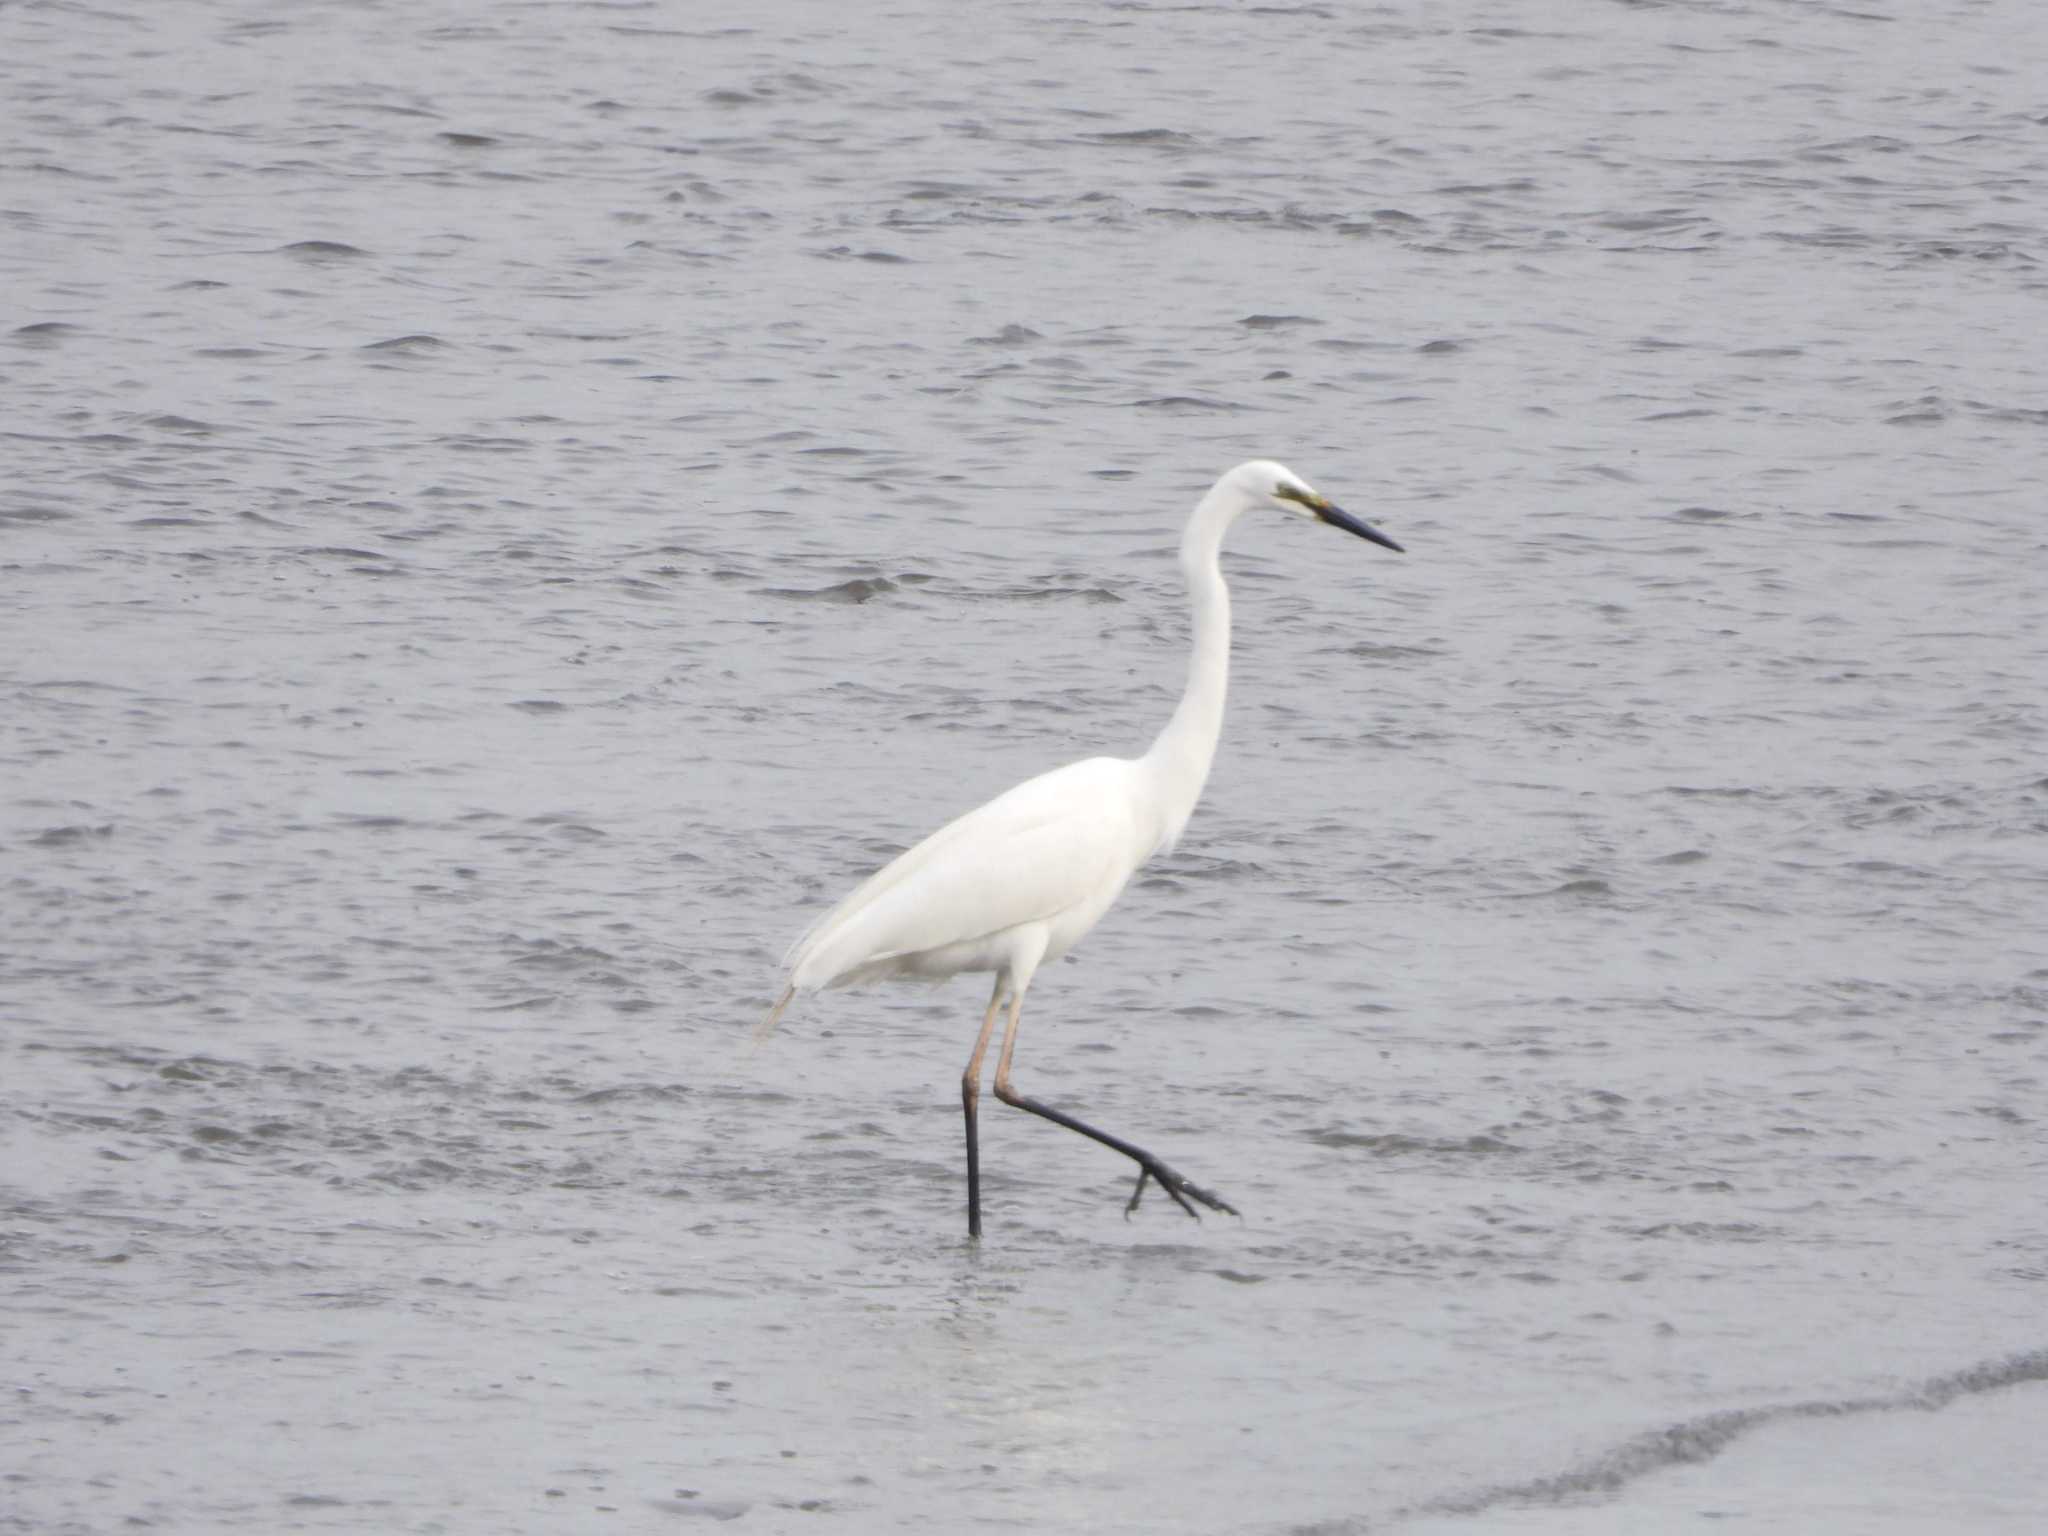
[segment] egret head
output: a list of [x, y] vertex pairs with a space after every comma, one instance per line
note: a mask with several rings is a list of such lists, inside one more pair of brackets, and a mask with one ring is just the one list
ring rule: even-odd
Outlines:
[[1283, 465], [1269, 460], [1254, 460], [1239, 466], [1225, 478], [1236, 486], [1250, 505], [1267, 505], [1336, 527], [1395, 552], [1403, 552], [1403, 546], [1364, 521], [1344, 511]]

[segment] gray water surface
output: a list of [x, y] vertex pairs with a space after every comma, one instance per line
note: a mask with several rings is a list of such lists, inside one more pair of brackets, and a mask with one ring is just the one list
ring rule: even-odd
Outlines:
[[[1857, 8], [1784, 3], [1167, 6], [179, 3], [0, 6], [0, 1530], [965, 1532], [2038, 1531], [2048, 1417], [2048, 843], [2045, 13], [2019, 0]], [[1186, 509], [1220, 470], [1276, 456], [1408, 545], [1400, 558], [1291, 519], [1247, 518], [1226, 555], [1239, 625], [1223, 750], [1189, 834], [1031, 994], [1019, 1086], [1151, 1148], [1245, 1212], [1196, 1224], [1156, 1198], [1126, 1222], [1127, 1166], [1094, 1144], [992, 1105], [983, 1122], [988, 1237], [965, 1242], [957, 1089], [984, 983], [814, 998], [749, 1055], [786, 944], [859, 876], [954, 813], [1073, 756], [1142, 750], [1179, 691], [1188, 632], [1173, 550]]]

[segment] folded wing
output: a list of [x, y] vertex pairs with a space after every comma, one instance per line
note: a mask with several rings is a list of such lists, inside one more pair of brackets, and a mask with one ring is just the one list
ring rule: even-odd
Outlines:
[[805, 992], [917, 968], [917, 958], [990, 938], [1020, 925], [1049, 920], [1121, 884], [1147, 852], [1135, 809], [1132, 762], [1097, 757], [1032, 779], [948, 824], [871, 876], [801, 940], [791, 955], [791, 983]]

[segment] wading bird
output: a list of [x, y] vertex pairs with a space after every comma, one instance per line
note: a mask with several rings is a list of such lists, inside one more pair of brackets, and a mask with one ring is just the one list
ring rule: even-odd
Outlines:
[[894, 977], [941, 979], [965, 972], [994, 972], [994, 986], [962, 1081], [970, 1237], [982, 1234], [977, 1111], [985, 1052], [1006, 999], [1009, 1011], [993, 1085], [998, 1099], [1091, 1138], [1136, 1161], [1140, 1172], [1125, 1215], [1136, 1209], [1149, 1179], [1156, 1182], [1192, 1217], [1195, 1204], [1236, 1215], [1223, 1198], [1190, 1182], [1147, 1151], [1015, 1091], [1010, 1076], [1023, 1000], [1039, 966], [1066, 953], [1097, 923], [1141, 864], [1177, 842], [1199, 798], [1215, 753], [1223, 718], [1230, 638], [1229, 596], [1218, 562], [1224, 534], [1242, 514], [1260, 506], [1312, 518], [1399, 553], [1402, 545], [1337, 507], [1282, 465], [1257, 459], [1226, 472], [1195, 507], [1180, 544], [1180, 559], [1194, 615], [1193, 651], [1185, 691], [1169, 722], [1141, 758], [1089, 758], [1032, 778], [946, 825], [872, 875], [799, 939], [788, 957], [788, 984], [755, 1034], [765, 1038], [795, 994]]

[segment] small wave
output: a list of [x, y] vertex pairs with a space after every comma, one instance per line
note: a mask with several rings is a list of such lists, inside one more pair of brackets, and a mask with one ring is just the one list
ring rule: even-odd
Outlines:
[[1174, 148], [1190, 146], [1196, 142], [1193, 136], [1181, 131], [1162, 128], [1135, 130], [1091, 132], [1075, 136], [1080, 142], [1111, 146], [1165, 147]]
[[2029, 1383], [2048, 1381], [2048, 1349], [2035, 1349], [1949, 1373], [1895, 1394], [1838, 1400], [1817, 1400], [1716, 1412], [1641, 1434], [1581, 1465], [1556, 1474], [1482, 1488], [1471, 1493], [1441, 1497], [1400, 1511], [1397, 1518], [1410, 1519], [1431, 1515], [1469, 1515], [1515, 1504], [1556, 1504], [1591, 1494], [1607, 1494], [1668, 1468], [1711, 1460], [1743, 1436], [1777, 1422], [1906, 1411], [1935, 1412], [1962, 1398]]
[[1134, 408], [1161, 411], [1177, 414], [1237, 412], [1246, 408], [1231, 402], [1194, 396], [1173, 395], [1143, 398], [1133, 402]]
[[1332, 1128], [1310, 1133], [1308, 1139], [1318, 1145], [1335, 1149], [1371, 1151], [1383, 1155], [1400, 1155], [1423, 1153], [1466, 1155], [1503, 1153], [1518, 1150], [1509, 1143], [1482, 1133], [1462, 1138], [1437, 1138], [1415, 1137], [1397, 1133], [1356, 1133]]
[[360, 258], [370, 255], [368, 251], [343, 242], [314, 239], [290, 243], [278, 249], [280, 253], [299, 259], [317, 262]]
[[1092, 604], [1121, 603], [1125, 600], [1108, 587], [1097, 585], [1075, 586], [1042, 585], [993, 590], [977, 594], [978, 598], [1028, 602], [1074, 600]]
[[355, 560], [390, 561], [392, 557], [382, 553], [348, 546], [304, 546], [295, 551], [301, 555]]
[[1026, 345], [1044, 339], [1043, 335], [1028, 326], [1016, 323], [1008, 323], [994, 334], [969, 338], [968, 345], [1009, 347]]
[[165, 413], [145, 418], [140, 425], [188, 435], [199, 436], [211, 435], [218, 429], [209, 423], [171, 413]]
[[28, 324], [16, 328], [8, 334], [15, 344], [26, 347], [51, 347], [66, 337], [79, 331], [80, 327], [72, 323], [59, 321], [47, 321]]
[[856, 260], [879, 264], [911, 264], [912, 258], [896, 253], [879, 249], [855, 250], [848, 246], [840, 245], [827, 248], [818, 254], [828, 259], [841, 260]]
[[49, 828], [27, 839], [30, 845], [44, 847], [59, 847], [74, 846], [93, 840], [103, 840], [111, 837], [113, 829], [111, 824], [92, 826], [74, 824]]
[[1440, 649], [1424, 646], [1413, 646], [1382, 642], [1360, 641], [1328, 649], [1335, 653], [1348, 655], [1377, 662], [1410, 662], [1436, 659], [1444, 654]]
[[1539, 892], [1522, 893], [1522, 899], [1553, 896], [1607, 896], [1613, 894], [1613, 888], [1606, 880], [1595, 877], [1583, 877], [1568, 881], [1558, 886]]
[[876, 597], [899, 591], [897, 583], [885, 577], [853, 579], [823, 588], [811, 589], [770, 588], [763, 591], [764, 596], [800, 601], [816, 601], [855, 604], [867, 603]]
[[584, 1105], [597, 1105], [617, 1103], [650, 1103], [663, 1105], [678, 1102], [689, 1097], [690, 1089], [678, 1084], [632, 1083], [578, 1092], [572, 1095], [571, 1102]]

